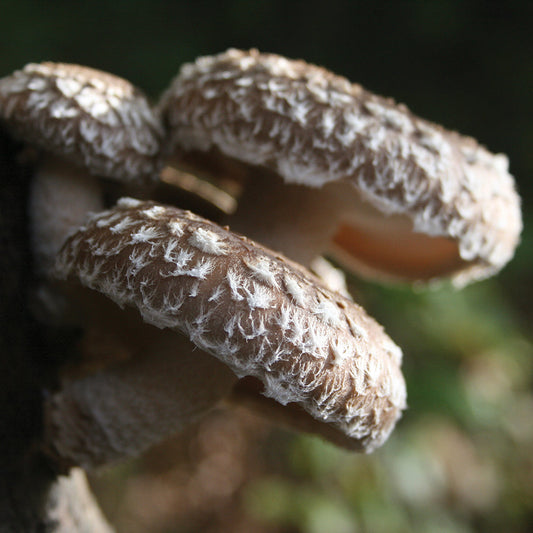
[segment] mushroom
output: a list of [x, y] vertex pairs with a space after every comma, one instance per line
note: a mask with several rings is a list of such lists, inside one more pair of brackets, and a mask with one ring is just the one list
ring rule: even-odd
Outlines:
[[85, 474], [80, 468], [74, 468], [65, 476], [59, 476], [52, 485], [41, 505], [44, 509], [48, 531], [56, 533], [83, 531], [87, 533], [114, 533], [115, 529], [110, 526], [97, 504], [95, 499], [91, 492], [89, 484]]
[[[71, 357], [59, 378], [63, 385], [99, 369], [104, 375], [106, 367], [121, 360], [134, 368], [142, 365], [142, 355], [150, 358], [151, 372], [163, 372], [169, 367], [165, 353], [182, 353], [181, 358], [174, 358], [172, 369], [185, 377], [180, 391], [188, 404], [181, 414], [181, 420], [190, 420], [207, 410], [229, 390], [228, 381], [234, 382], [233, 376], [211, 357], [204, 363], [201, 357], [193, 357], [193, 345], [176, 336], [170, 344], [160, 332], [154, 333], [126, 313], [111, 309], [103, 301], [88, 297], [81, 291], [67, 289], [52, 278], [51, 271], [58, 252], [69, 234], [79, 229], [91, 212], [101, 212], [104, 208], [104, 194], [114, 194], [112, 179], [117, 185], [114, 189], [129, 188], [141, 193], [158, 179], [162, 127], [145, 97], [127, 81], [107, 73], [76, 65], [44, 63], [32, 64], [0, 80], [0, 127], [14, 138], [39, 149], [43, 155], [32, 178], [29, 203], [31, 234], [35, 268], [41, 281], [31, 297], [32, 312], [43, 322], [61, 326], [74, 325], [82, 329], [81, 339], [68, 348], [82, 357]], [[207, 386], [197, 390], [193, 372], [202, 372]], [[107, 183], [102, 178], [111, 178]]]
[[405, 106], [375, 95], [320, 67], [270, 54], [232, 49], [219, 55], [199, 58], [195, 63], [184, 65], [158, 105], [169, 133], [165, 150], [170, 163], [185, 170], [202, 174], [210, 171], [248, 178], [235, 215], [228, 219], [234, 228], [308, 266], [314, 257], [328, 251], [355, 271], [386, 280], [427, 281], [449, 277], [456, 285], [491, 276], [512, 258], [522, 227], [519, 198], [504, 154], [493, 155], [473, 140], [414, 116]]
[[[278, 254], [191, 213], [152, 202], [122, 199], [115, 208], [97, 215], [67, 240], [56, 261], [56, 275], [76, 285], [81, 284], [105, 295], [121, 307], [134, 307], [148, 324], [186, 335], [198, 348], [213, 355], [239, 378], [239, 394], [275, 412], [279, 411], [281, 418], [348, 448], [370, 452], [385, 441], [405, 407], [405, 385], [401, 370], [401, 351], [359, 305], [330, 290], [305, 269]], [[168, 372], [151, 372], [149, 359], [121, 363], [115, 369], [76, 380], [47, 400], [46, 439], [49, 452], [65, 463], [93, 467], [139, 451], [180, 427], [184, 398], [178, 383], [190, 379], [205, 389], [200, 371], [185, 378], [174, 372], [171, 360]], [[169, 358], [169, 351], [163, 348], [163, 358]]]
[[22, 69], [0, 80], [0, 123], [14, 138], [40, 150], [43, 154], [32, 182], [29, 205], [31, 220], [32, 238], [37, 270], [46, 277], [53, 264], [57, 252], [63, 243], [67, 234], [82, 223], [88, 212], [101, 210], [103, 206], [103, 194], [100, 182], [93, 175], [139, 185], [149, 183], [157, 178], [162, 130], [159, 120], [151, 109], [144, 95], [124, 79], [90, 68], [76, 65], [46, 62], [41, 64], [28, 64]]

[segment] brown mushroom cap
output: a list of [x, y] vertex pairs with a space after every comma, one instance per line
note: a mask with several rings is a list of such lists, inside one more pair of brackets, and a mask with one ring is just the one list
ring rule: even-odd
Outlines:
[[353, 449], [371, 451], [385, 440], [405, 407], [405, 383], [400, 369], [401, 351], [362, 308], [342, 296], [327, 289], [321, 282], [300, 266], [271, 251], [188, 212], [150, 202], [123, 198], [116, 208], [93, 217], [89, 223], [68, 239], [58, 258], [57, 273], [105, 294], [121, 306], [130, 305], [138, 309], [145, 321], [156, 326], [182, 332], [199, 347], [220, 359], [239, 377], [252, 376], [262, 383], [264, 395], [291, 409], [303, 410], [325, 428], [322, 434], [333, 441]]
[[322, 68], [255, 50], [246, 51], [230, 50], [217, 56], [199, 58], [194, 64], [186, 64], [161, 99], [160, 108], [169, 131], [171, 144], [167, 149], [189, 164], [205, 166], [223, 158], [269, 169], [283, 178], [286, 183], [324, 189], [324, 199], [335, 197], [339, 212], [329, 246], [338, 256], [362, 272], [388, 278], [413, 281], [449, 277], [459, 284], [491, 275], [504, 266], [513, 255], [522, 227], [519, 198], [505, 156], [491, 154], [475, 141], [415, 116], [404, 106], [370, 93], [359, 86]]
[[0, 119], [17, 138], [86, 168], [93, 174], [133, 181], [149, 181], [157, 177], [162, 130], [159, 120], [152, 110], [143, 94], [124, 79], [93, 69], [76, 65], [46, 62], [41, 64], [30, 64], [8, 76], [0, 79]]

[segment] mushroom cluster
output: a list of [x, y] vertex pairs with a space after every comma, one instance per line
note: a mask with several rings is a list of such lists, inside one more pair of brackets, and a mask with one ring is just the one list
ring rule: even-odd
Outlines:
[[[155, 107], [125, 80], [85, 67], [53, 63], [31, 64], [0, 81], [0, 127], [22, 143], [35, 168], [30, 190], [31, 235], [38, 286], [33, 292], [41, 317], [79, 326], [87, 339], [91, 331], [101, 342], [82, 342], [87, 358], [107, 353], [114, 362], [86, 375], [73, 375], [45, 400], [44, 448], [58, 465], [90, 468], [133, 455], [197, 419], [224, 398], [246, 404], [295, 429], [315, 433], [343, 447], [369, 453], [385, 441], [406, 406], [405, 384], [401, 371], [401, 351], [365, 311], [344, 294], [336, 272], [320, 279], [308, 270], [326, 252], [360, 275], [418, 283], [449, 279], [458, 286], [494, 274], [512, 258], [521, 230], [520, 202], [504, 155], [493, 155], [475, 141], [414, 116], [405, 106], [375, 95], [322, 68], [256, 51], [231, 50], [185, 65]], [[164, 165], [210, 179], [213, 186], [229, 179], [242, 189], [236, 211], [220, 218], [223, 227], [165, 202], [149, 201]]]

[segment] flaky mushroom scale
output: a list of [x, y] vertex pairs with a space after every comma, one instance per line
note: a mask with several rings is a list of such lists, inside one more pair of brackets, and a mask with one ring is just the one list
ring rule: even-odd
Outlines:
[[103, 210], [103, 183], [97, 178], [108, 177], [126, 187], [144, 187], [157, 181], [160, 164], [160, 149], [163, 132], [159, 117], [153, 111], [144, 95], [126, 80], [101, 71], [77, 65], [57, 63], [27, 64], [23, 69], [0, 79], [0, 126], [14, 138], [39, 152], [40, 157], [36, 162], [29, 196], [30, 232], [35, 258], [35, 270], [46, 277], [58, 251], [68, 233], [79, 226], [89, 212]]
[[183, 333], [199, 347], [221, 360], [239, 377], [252, 376], [262, 383], [262, 393], [283, 406], [301, 408], [326, 429], [321, 433], [327, 438], [352, 449], [371, 451], [386, 439], [405, 406], [405, 383], [400, 369], [401, 352], [378, 324], [353, 302], [329, 290], [304, 269], [271, 251], [188, 212], [154, 203], [123, 198], [116, 208], [98, 215], [67, 241], [60, 254], [56, 267], [58, 276], [75, 280], [108, 296], [121, 306], [130, 305], [138, 309], [145, 321], [161, 328], [169, 328]]
[[143, 94], [126, 80], [98, 70], [78, 65], [45, 62], [40, 64], [28, 64], [22, 69], [0, 80], [0, 119], [16, 138], [48, 152], [69, 160], [76, 165], [86, 168], [93, 174], [134, 181], [152, 181], [157, 175], [160, 147], [162, 136], [161, 126]]
[[[306, 264], [316, 255], [330, 249], [338, 258], [362, 273], [383, 278], [424, 281], [450, 276], [458, 285], [491, 275], [504, 266], [513, 255], [522, 226], [519, 201], [505, 155], [493, 155], [474, 141], [415, 116], [404, 106], [375, 95], [322, 68], [255, 50], [246, 51], [230, 50], [220, 55], [200, 58], [193, 64], [185, 64], [158, 104], [170, 133], [171, 145], [165, 149], [183, 164], [199, 170], [229, 160], [254, 167], [232, 226]], [[301, 236], [312, 231], [316, 239], [301, 243]], [[280, 176], [289, 187], [284, 195], [281, 183]], [[257, 173], [258, 167], [271, 171]], [[312, 189], [304, 193], [302, 185]]]

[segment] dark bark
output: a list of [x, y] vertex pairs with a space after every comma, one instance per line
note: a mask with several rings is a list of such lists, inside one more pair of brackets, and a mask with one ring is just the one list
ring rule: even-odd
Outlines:
[[0, 393], [0, 472], [11, 468], [20, 461], [21, 451], [28, 448], [34, 435], [39, 433], [40, 425], [39, 379], [31, 360], [37, 358], [37, 352], [42, 350], [42, 341], [39, 328], [29, 313], [27, 302], [27, 290], [31, 280], [31, 265], [27, 227], [26, 204], [30, 170], [16, 163], [17, 148], [0, 130], [0, 177], [1, 183], [0, 208]]
[[[32, 317], [29, 302], [30, 294], [35, 284], [32, 274], [32, 265], [28, 231], [27, 202], [31, 168], [20, 163], [20, 147], [7, 136], [0, 125], [0, 437], [0, 532], [107, 531], [104, 521], [93, 521], [97, 509], [91, 507], [88, 489], [77, 483], [67, 483], [57, 475], [52, 464], [39, 452], [42, 429], [42, 408], [44, 393], [54, 387], [58, 365], [67, 351], [74, 345], [72, 332], [43, 327]], [[72, 524], [62, 530], [62, 523]], [[73, 504], [78, 498], [80, 507]], [[85, 527], [84, 513], [88, 513]]]

